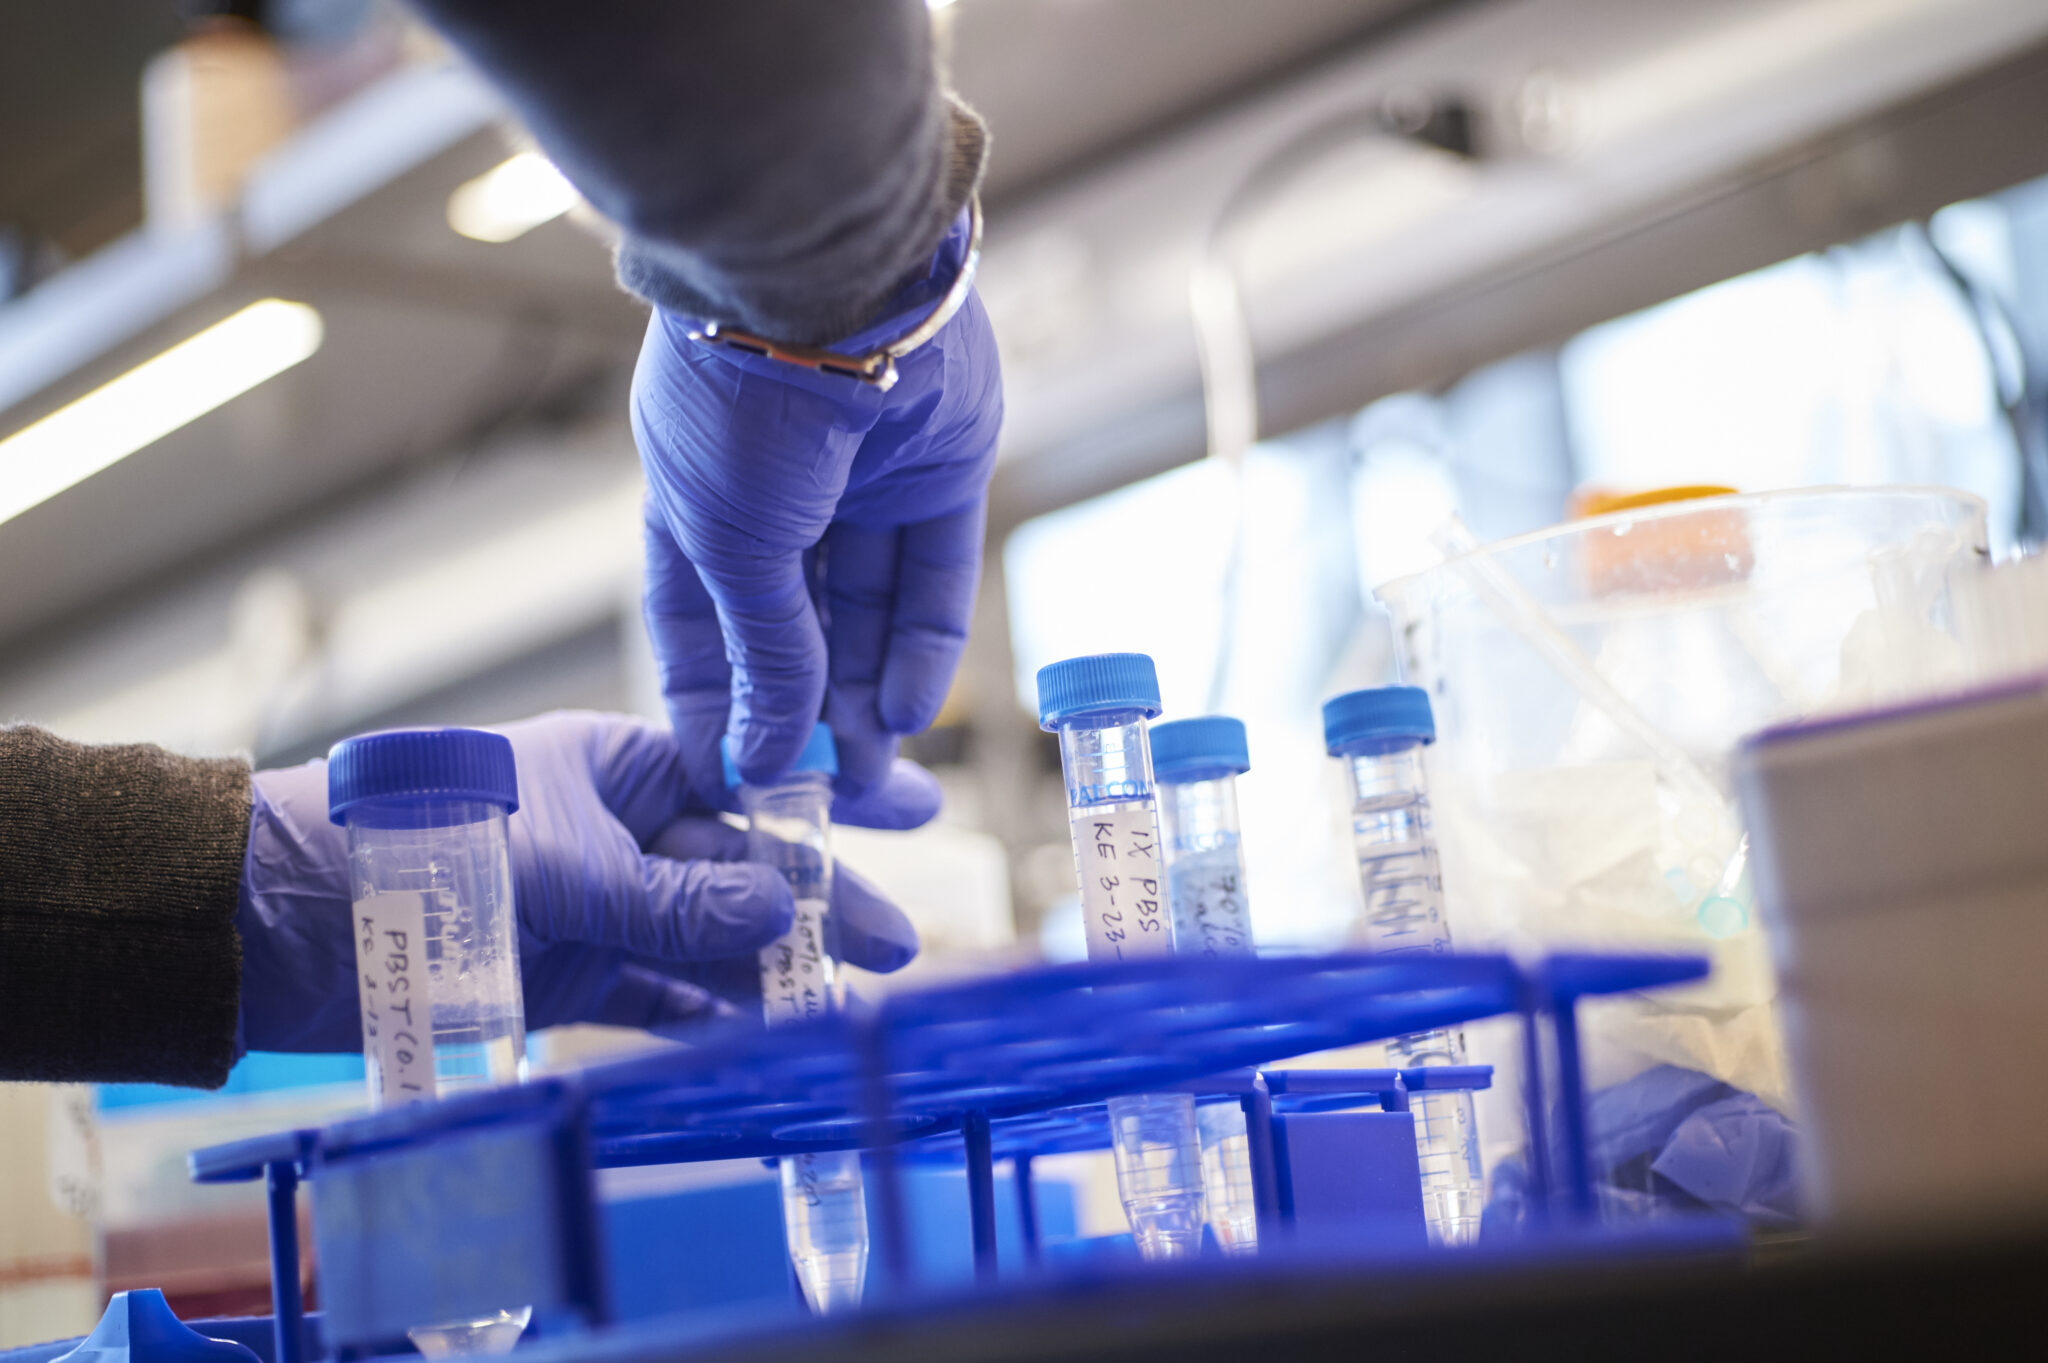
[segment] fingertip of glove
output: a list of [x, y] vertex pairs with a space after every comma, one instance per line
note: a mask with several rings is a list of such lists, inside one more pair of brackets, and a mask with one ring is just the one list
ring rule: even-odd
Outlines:
[[677, 1009], [646, 1026], [645, 1030], [671, 1040], [688, 1040], [707, 1026], [729, 1023], [747, 1016], [749, 1012], [716, 995], [703, 993], [701, 1003], [694, 1007]]
[[893, 973], [908, 965], [918, 955], [919, 945], [915, 940], [908, 944], [876, 941], [872, 944], [867, 968], [877, 973]]
[[834, 721], [834, 726], [839, 770], [835, 784], [837, 791], [850, 796], [857, 796], [877, 787], [886, 780], [897, 755], [897, 740], [895, 736], [875, 731], [871, 725], [859, 725]]
[[877, 973], [888, 973], [901, 969], [917, 956], [921, 943], [917, 928], [900, 907], [850, 868], [841, 867], [834, 886], [833, 917], [843, 958], [852, 964]]
[[935, 695], [927, 694], [926, 688], [916, 688], [906, 694], [903, 688], [884, 685], [877, 697], [876, 711], [888, 733], [901, 737], [922, 733], [935, 723], [944, 703], [944, 690]]
[[710, 1020], [721, 1022], [732, 1022], [749, 1016], [751, 1010], [744, 1009], [729, 1001], [714, 995], [709, 997], [707, 1011]]
[[943, 790], [934, 774], [912, 761], [900, 758], [892, 762], [887, 772], [878, 784], [860, 794], [843, 798], [834, 804], [833, 818], [840, 823], [877, 829], [898, 831], [918, 828], [931, 821], [943, 807]]

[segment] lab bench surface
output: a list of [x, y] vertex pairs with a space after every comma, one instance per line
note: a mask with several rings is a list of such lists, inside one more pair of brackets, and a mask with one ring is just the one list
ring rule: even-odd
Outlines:
[[[2033, 1293], [2048, 1272], [2048, 1225], [2018, 1236], [1941, 1246], [1784, 1243], [1745, 1250], [1664, 1248], [1617, 1254], [1612, 1244], [1537, 1258], [1482, 1249], [1443, 1259], [1322, 1262], [1286, 1254], [1177, 1270], [1022, 1279], [1003, 1287], [795, 1323], [778, 1311], [667, 1317], [591, 1334], [527, 1341], [511, 1356], [522, 1363], [1232, 1363], [1358, 1363], [1358, 1359], [1599, 1363], [1603, 1360], [1790, 1360], [1897, 1357], [2031, 1357], [2041, 1352]], [[243, 1343], [261, 1363], [274, 1363], [266, 1317], [190, 1322], [199, 1333]], [[77, 1341], [0, 1352], [0, 1363], [51, 1363]], [[309, 1357], [321, 1354], [316, 1315], [308, 1320]]]
[[1442, 1363], [1464, 1360], [1745, 1360], [1891, 1357], [1912, 1350], [1933, 1358], [1960, 1357], [1973, 1347], [2012, 1357], [2040, 1330], [2032, 1296], [2048, 1270], [2048, 1226], [2022, 1237], [1941, 1247], [1800, 1245], [1740, 1254], [1563, 1257], [1560, 1261], [1476, 1263], [1456, 1273], [1386, 1263], [1315, 1267], [1287, 1259], [1176, 1273], [1146, 1273], [932, 1303], [687, 1344], [667, 1339], [655, 1321], [607, 1336], [539, 1345], [526, 1357], [613, 1363], [1093, 1363], [1242, 1363], [1246, 1358], [1304, 1363], [1416, 1358]]

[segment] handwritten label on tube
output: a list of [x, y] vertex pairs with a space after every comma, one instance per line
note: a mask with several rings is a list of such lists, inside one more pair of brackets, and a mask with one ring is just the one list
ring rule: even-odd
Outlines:
[[824, 1016], [830, 1010], [832, 998], [831, 962], [824, 949], [824, 925], [828, 902], [817, 899], [797, 899], [791, 928], [780, 938], [761, 950], [759, 957], [765, 1019], [772, 1026]]
[[1440, 874], [1434, 849], [1420, 840], [1389, 847], [1362, 829], [1358, 838], [1360, 870], [1365, 901], [1363, 937], [1372, 951], [1382, 954], [1441, 954], [1451, 950], [1451, 938], [1444, 911]]
[[1098, 962], [1171, 955], [1174, 951], [1166, 886], [1160, 859], [1160, 840], [1155, 812], [1147, 805], [1135, 804], [1098, 811], [1077, 811], [1070, 822], [1076, 854], [1089, 959]]
[[353, 903], [359, 995], [365, 1050], [375, 1072], [375, 1104], [382, 1107], [434, 1098], [436, 1090], [429, 975], [426, 956], [424, 892], [384, 892]]
[[1236, 843], [1180, 856], [1173, 861], [1169, 875], [1171, 897], [1176, 917], [1178, 954], [1223, 957], [1255, 955], [1247, 898]]

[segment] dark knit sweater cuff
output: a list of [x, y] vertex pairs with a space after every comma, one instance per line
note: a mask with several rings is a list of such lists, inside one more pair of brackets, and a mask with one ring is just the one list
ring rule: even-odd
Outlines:
[[878, 321], [899, 289], [931, 267], [933, 254], [980, 184], [987, 152], [987, 129], [978, 113], [950, 95], [934, 107], [933, 133], [899, 197], [865, 218], [860, 230], [843, 234], [803, 260], [717, 260], [628, 235], [617, 248], [616, 269], [620, 285], [646, 301], [680, 316], [712, 320], [784, 343], [830, 346]]
[[0, 728], [0, 1080], [144, 1081], [218, 1088], [235, 1059], [241, 961], [234, 921], [249, 821], [251, 775], [243, 762], [184, 758], [150, 745], [83, 746], [30, 727]]

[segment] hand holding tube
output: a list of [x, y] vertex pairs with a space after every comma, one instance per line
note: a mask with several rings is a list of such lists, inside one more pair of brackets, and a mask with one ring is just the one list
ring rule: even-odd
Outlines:
[[[514, 746], [521, 807], [510, 819], [510, 848], [528, 1022], [535, 1027], [580, 1020], [669, 1030], [727, 1012], [725, 997], [752, 997], [755, 951], [787, 928], [794, 908], [786, 882], [770, 869], [745, 863], [746, 838], [691, 795], [681, 748], [664, 728], [620, 716], [562, 712], [502, 728]], [[257, 772], [237, 925], [243, 949], [242, 1030], [246, 1049], [349, 1052], [360, 1047], [346, 847], [342, 830], [329, 822], [326, 763]], [[841, 958], [876, 971], [898, 969], [916, 953], [916, 933], [898, 909], [857, 875], [843, 869], [832, 887]], [[915, 814], [874, 801], [876, 816]]]
[[[1000, 379], [993, 336], [978, 298], [972, 296], [933, 340], [899, 361], [900, 381], [890, 390], [689, 339], [690, 319], [656, 311], [634, 377], [632, 418], [648, 481], [646, 615], [670, 716], [706, 802], [722, 801], [716, 745], [731, 727], [741, 771], [749, 780], [770, 780], [788, 770], [821, 714], [839, 736], [842, 792], [885, 790], [903, 779], [891, 762], [897, 736], [922, 730], [935, 718], [960, 655], [978, 580], [986, 494], [1001, 416]], [[952, 279], [965, 246], [965, 217], [937, 254], [930, 277], [906, 286], [890, 319], [846, 343], [852, 351], [915, 323]]]

